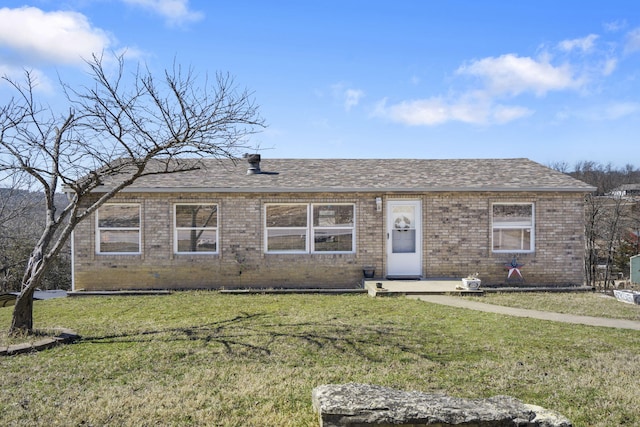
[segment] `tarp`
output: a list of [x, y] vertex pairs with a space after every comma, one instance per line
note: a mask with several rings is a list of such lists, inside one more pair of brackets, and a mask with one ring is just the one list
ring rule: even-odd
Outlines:
[[[67, 292], [63, 290], [48, 290], [46, 291], [36, 290], [33, 295], [34, 300], [48, 300], [48, 299], [65, 297], [67, 296]], [[11, 292], [7, 293], [0, 294], [0, 307], [14, 306], [19, 292]]]

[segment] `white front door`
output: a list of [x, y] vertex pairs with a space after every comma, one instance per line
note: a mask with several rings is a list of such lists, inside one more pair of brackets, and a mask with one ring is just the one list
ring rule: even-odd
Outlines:
[[392, 200], [387, 202], [387, 276], [400, 277], [422, 277], [422, 226], [421, 202], [417, 200]]

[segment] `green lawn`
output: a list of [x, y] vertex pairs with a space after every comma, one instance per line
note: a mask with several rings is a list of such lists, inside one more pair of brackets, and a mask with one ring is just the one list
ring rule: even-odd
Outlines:
[[[192, 425], [227, 426], [318, 426], [310, 401], [312, 388], [325, 383], [364, 382], [399, 388], [467, 397], [487, 397], [503, 393], [562, 413], [579, 426], [640, 425], [640, 376], [640, 333], [634, 331], [578, 326], [457, 309], [403, 298], [370, 298], [364, 295], [337, 296], [319, 295], [226, 295], [213, 292], [182, 292], [167, 296], [69, 298], [35, 302], [35, 324], [37, 328], [68, 327], [82, 335], [80, 342], [39, 353], [0, 358], [3, 385], [0, 390], [0, 425], [123, 426]], [[0, 327], [9, 328], [11, 308], [0, 309]], [[598, 305], [601, 300], [591, 299], [590, 304]]]
[[538, 310], [589, 316], [613, 318], [640, 321], [640, 306], [621, 302], [610, 296], [597, 293], [534, 293], [519, 293], [514, 293], [485, 294], [481, 301], [486, 303]]

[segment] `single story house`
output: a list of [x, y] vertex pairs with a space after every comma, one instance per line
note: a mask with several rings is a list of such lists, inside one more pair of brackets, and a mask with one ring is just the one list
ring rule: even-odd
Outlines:
[[636, 197], [640, 197], [640, 182], [635, 184], [628, 184], [622, 185], [609, 192], [608, 195], [616, 197], [632, 198]]
[[[404, 159], [261, 159], [259, 155], [249, 155], [249, 162], [214, 159], [200, 160], [204, 168], [191, 172], [146, 176], [118, 194], [75, 229], [72, 240], [73, 290], [265, 288], [347, 288], [360, 286], [364, 267], [375, 267], [375, 277], [420, 278], [459, 278], [476, 273], [488, 286], [506, 284], [511, 280], [524, 280], [529, 285], [582, 285], [584, 280], [584, 196], [595, 188], [528, 159], [476, 159], [444, 160]], [[513, 275], [514, 261], [519, 274]]]

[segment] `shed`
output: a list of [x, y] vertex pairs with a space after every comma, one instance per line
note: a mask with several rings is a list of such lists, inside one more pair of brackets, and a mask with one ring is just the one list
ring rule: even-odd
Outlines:
[[630, 257], [630, 279], [631, 283], [635, 284], [640, 285], [640, 254]]

